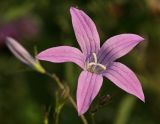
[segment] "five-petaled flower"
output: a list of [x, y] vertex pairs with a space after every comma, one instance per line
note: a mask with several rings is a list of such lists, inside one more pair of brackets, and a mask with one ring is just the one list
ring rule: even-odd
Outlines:
[[133, 49], [138, 43], [144, 40], [143, 38], [135, 34], [122, 34], [114, 36], [110, 38], [103, 44], [100, 49], [100, 39], [95, 25], [88, 15], [87, 15], [81, 10], [71, 7], [70, 10], [75, 35], [82, 51], [82, 52], [76, 48], [68, 46], [62, 46], [50, 48], [38, 54], [37, 58], [39, 59], [56, 63], [67, 62], [72, 62], [80, 66], [83, 70], [80, 75], [78, 80], [77, 93], [77, 107], [79, 115], [84, 114], [88, 109], [91, 103], [94, 99], [98, 93], [102, 85], [103, 80], [103, 76], [110, 80], [116, 85], [125, 91], [139, 98], [140, 100], [145, 101], [143, 91], [140, 83], [138, 79], [134, 73], [127, 67], [123, 64], [119, 62], [113, 62], [117, 59], [123, 56]]

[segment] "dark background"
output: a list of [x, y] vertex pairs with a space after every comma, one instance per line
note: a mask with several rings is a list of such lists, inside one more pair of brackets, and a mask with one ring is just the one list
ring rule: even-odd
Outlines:
[[[140, 80], [143, 87], [146, 100], [146, 102], [144, 103], [132, 96], [124, 92], [109, 81], [104, 79], [103, 87], [97, 98], [107, 94], [111, 96], [111, 99], [102, 107], [98, 109], [95, 114], [96, 124], [158, 124], [160, 121], [160, 115], [160, 0], [83, 0], [79, 1], [73, 0], [68, 1], [64, 0], [1, 0], [0, 5], [0, 124], [43, 124], [46, 111], [51, 108], [49, 116], [50, 123], [53, 123], [54, 119], [55, 97], [55, 93], [57, 88], [55, 82], [46, 76], [33, 71], [15, 58], [5, 46], [4, 42], [5, 36], [11, 36], [18, 40], [33, 56], [35, 55], [34, 48], [36, 47], [39, 52], [50, 47], [62, 45], [68, 45], [78, 47], [72, 26], [69, 10], [71, 6], [78, 7], [87, 13], [95, 22], [101, 39], [101, 44], [108, 38], [114, 35], [124, 33], [133, 33], [141, 35], [145, 38], [145, 42], [140, 44], [126, 56], [118, 60], [131, 68], [136, 74]], [[71, 93], [75, 99], [75, 96], [77, 81], [80, 71], [81, 71], [79, 67], [71, 63], [59, 64], [55, 64], [47, 62], [41, 62], [44, 67], [49, 71], [57, 74], [61, 80], [67, 82], [70, 87]], [[76, 111], [67, 100], [60, 114], [60, 118], [59, 120], [61, 124], [80, 124], [82, 123]], [[88, 111], [85, 115], [89, 122], [91, 123], [91, 118]], [[93, 109], [96, 105], [96, 99], [93, 104]]]

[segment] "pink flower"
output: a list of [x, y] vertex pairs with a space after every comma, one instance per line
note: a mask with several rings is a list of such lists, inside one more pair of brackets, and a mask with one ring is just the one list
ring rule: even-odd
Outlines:
[[77, 95], [77, 107], [79, 115], [84, 114], [88, 109], [90, 105], [94, 99], [97, 95], [102, 85], [103, 80], [103, 76], [110, 80], [116, 85], [125, 91], [139, 98], [140, 100], [145, 101], [143, 91], [140, 82], [136, 76], [128, 67], [123, 64], [119, 62], [114, 62], [119, 58], [125, 55], [135, 47], [139, 43], [145, 39], [135, 34], [123, 34], [117, 35], [108, 39], [100, 49], [100, 39], [95, 25], [88, 15], [87, 15], [81, 10], [71, 7], [70, 12], [71, 12], [72, 22], [75, 34], [78, 42], [82, 51], [82, 52], [78, 49], [73, 47], [67, 46], [62, 46], [50, 48], [40, 53], [37, 57], [38, 59], [52, 62], [56, 63], [67, 62], [72, 62], [80, 66], [83, 70], [80, 75], [78, 80]]

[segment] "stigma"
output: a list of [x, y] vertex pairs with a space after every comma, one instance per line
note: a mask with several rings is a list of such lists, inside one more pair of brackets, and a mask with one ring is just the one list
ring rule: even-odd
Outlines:
[[99, 74], [106, 70], [106, 66], [102, 64], [98, 63], [97, 57], [96, 53], [92, 53], [91, 57], [90, 57], [88, 61], [87, 59], [86, 65], [86, 69], [91, 72], [94, 73]]

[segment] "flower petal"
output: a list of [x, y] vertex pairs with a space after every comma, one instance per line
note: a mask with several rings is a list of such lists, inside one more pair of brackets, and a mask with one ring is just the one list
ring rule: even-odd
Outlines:
[[85, 14], [82, 10], [77, 9], [73, 7], [71, 7], [70, 11], [72, 19], [72, 22], [75, 34], [78, 42], [84, 54], [87, 55], [94, 52], [97, 53], [100, 48], [100, 42], [99, 35], [97, 31], [96, 27], [94, 23], [89, 16]]
[[103, 75], [113, 82], [116, 85], [125, 91], [139, 98], [140, 100], [145, 101], [145, 100], [142, 88], [140, 83], [138, 79], [134, 73], [126, 66], [118, 62], [114, 62]]
[[80, 75], [78, 80], [77, 95], [77, 107], [79, 115], [81, 115], [85, 113], [88, 109], [90, 105], [93, 100], [97, 95], [102, 85], [103, 79], [104, 78], [100, 75], [96, 75], [98, 74], [91, 73], [87, 71], [83, 71]]
[[144, 40], [143, 38], [135, 34], [121, 34], [110, 38], [105, 42], [101, 48], [99, 53], [98, 54], [98, 59], [99, 63], [101, 63], [105, 65], [125, 55], [135, 47], [139, 42]]
[[76, 48], [68, 46], [58, 46], [60, 47], [55, 47], [47, 49], [48, 50], [43, 51], [37, 55], [37, 57], [39, 60], [43, 60], [52, 62], [57, 63], [68, 62], [72, 62], [78, 65], [82, 68], [84, 68], [85, 57], [81, 52], [81, 51]]

